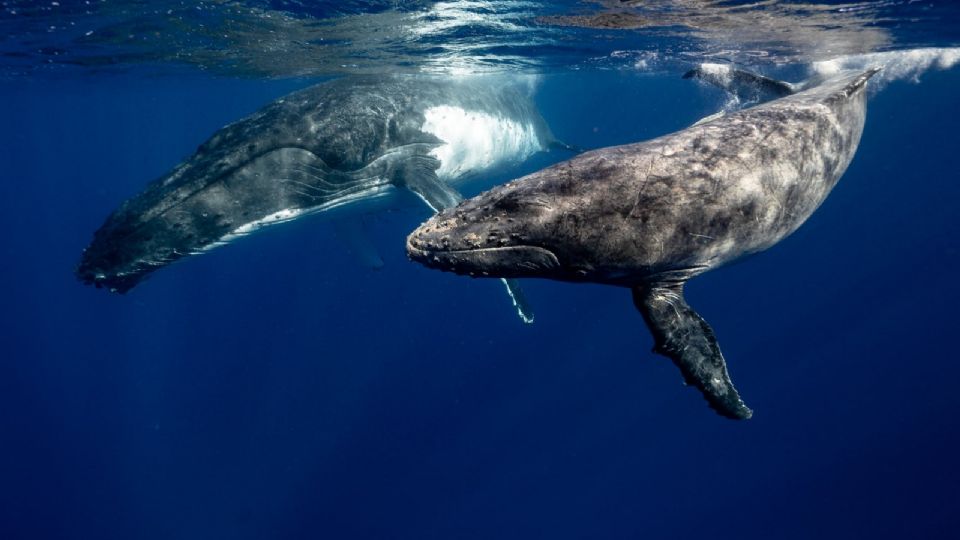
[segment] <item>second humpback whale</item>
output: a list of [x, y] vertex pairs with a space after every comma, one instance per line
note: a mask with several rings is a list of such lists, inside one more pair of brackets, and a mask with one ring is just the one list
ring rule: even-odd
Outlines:
[[[686, 303], [682, 291], [687, 280], [709, 270], [772, 246], [798, 228], [825, 199], [852, 160], [862, 134], [866, 111], [865, 84], [877, 69], [832, 79], [761, 105], [696, 124], [690, 128], [646, 142], [594, 150], [483, 193], [433, 217], [408, 237], [408, 256], [430, 267], [468, 275], [517, 278], [538, 277], [577, 282], [594, 282], [632, 288], [633, 299], [654, 337], [656, 351], [672, 359], [688, 382], [698, 388], [718, 413], [739, 420], [753, 415], [734, 389], [712, 328]], [[759, 84], [770, 87], [769, 80], [756, 78]]]
[[[389, 195], [398, 187], [412, 191], [435, 211], [454, 206], [462, 199], [455, 183], [502, 165], [520, 162], [534, 153], [554, 146], [573, 149], [556, 141], [521, 83], [487, 78], [445, 79], [425, 77], [349, 77], [320, 84], [283, 97], [253, 114], [218, 131], [187, 160], [122, 205], [110, 215], [83, 254], [76, 272], [81, 281], [122, 293], [134, 287], [150, 273], [184, 257], [200, 253], [269, 225]], [[504, 281], [521, 317], [528, 322], [533, 318], [515, 283]]]

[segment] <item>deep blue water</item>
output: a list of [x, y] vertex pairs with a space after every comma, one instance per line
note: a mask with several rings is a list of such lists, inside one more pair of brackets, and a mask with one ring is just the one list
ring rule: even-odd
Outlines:
[[[365, 218], [387, 265], [377, 272], [359, 265], [324, 220], [300, 220], [164, 269], [125, 297], [82, 286], [71, 274], [81, 251], [111, 209], [187, 156], [216, 129], [311, 81], [138, 73], [0, 80], [0, 284], [0, 539], [361, 538], [954, 538], [960, 521], [960, 422], [960, 356], [955, 349], [960, 300], [957, 160], [960, 69], [926, 71], [918, 82], [894, 81], [871, 96], [861, 149], [830, 198], [799, 231], [767, 252], [692, 280], [686, 298], [712, 325], [754, 419], [737, 423], [717, 417], [667, 360], [650, 352], [652, 340], [626, 289], [539, 281], [523, 283], [538, 320], [525, 326], [512, 314], [499, 284], [431, 271], [405, 260], [403, 238], [429, 215], [417, 206]], [[611, 70], [544, 74], [536, 100], [559, 138], [589, 148], [642, 140], [682, 128], [722, 106], [725, 97], [672, 74]], [[567, 157], [553, 152], [537, 156], [500, 182]]]

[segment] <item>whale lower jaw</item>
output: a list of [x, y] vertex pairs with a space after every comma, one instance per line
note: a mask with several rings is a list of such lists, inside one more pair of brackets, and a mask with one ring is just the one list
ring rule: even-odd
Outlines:
[[560, 269], [561, 265], [555, 254], [545, 248], [534, 246], [510, 246], [447, 251], [426, 249], [417, 246], [415, 241], [408, 238], [407, 251], [409, 258], [431, 268], [477, 277], [492, 276], [502, 278], [514, 278], [534, 276], [540, 276]]

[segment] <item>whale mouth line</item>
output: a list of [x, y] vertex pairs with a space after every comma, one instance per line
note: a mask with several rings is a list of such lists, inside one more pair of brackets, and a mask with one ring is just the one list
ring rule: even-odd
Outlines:
[[536, 246], [525, 245], [482, 247], [452, 250], [440, 249], [419, 248], [412, 245], [408, 242], [408, 252], [423, 257], [442, 255], [484, 254], [502, 252], [507, 253], [528, 251], [526, 250], [538, 251], [553, 254], [550, 250]]
[[548, 249], [529, 245], [482, 247], [452, 250], [434, 249], [414, 246], [408, 239], [407, 250], [409, 258], [428, 267], [449, 271], [460, 274], [482, 275], [501, 278], [520, 277], [528, 277], [534, 274], [559, 268], [561, 265], [556, 255]]

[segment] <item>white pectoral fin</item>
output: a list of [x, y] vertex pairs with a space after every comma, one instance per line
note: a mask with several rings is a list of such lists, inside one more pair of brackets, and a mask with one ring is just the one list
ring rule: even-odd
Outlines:
[[[416, 154], [408, 158], [408, 162], [403, 170], [403, 179], [404, 185], [421, 199], [435, 212], [439, 212], [444, 209], [455, 207], [464, 197], [454, 188], [437, 177], [436, 171], [439, 166], [439, 161], [430, 155]], [[526, 323], [532, 323], [534, 319], [534, 314], [519, 285], [515, 280], [504, 279], [503, 282], [513, 305], [516, 309], [519, 317]]]
[[380, 269], [385, 265], [377, 249], [366, 232], [362, 219], [359, 216], [334, 220], [334, 228], [337, 236], [364, 267], [375, 270]]
[[522, 289], [517, 281], [513, 279], [501, 279], [514, 306], [518, 315], [525, 324], [532, 324], [534, 321], [534, 314], [532, 308], [529, 304]]

